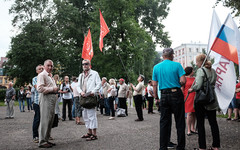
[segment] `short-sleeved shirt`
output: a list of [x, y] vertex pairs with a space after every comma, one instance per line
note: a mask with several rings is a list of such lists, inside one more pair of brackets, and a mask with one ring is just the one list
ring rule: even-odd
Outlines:
[[77, 88], [77, 84], [79, 83], [75, 82], [73, 82], [72, 81], [71, 86], [73, 90], [73, 97], [79, 97], [80, 95], [80, 93], [78, 93]]
[[111, 88], [113, 89], [108, 93], [108, 97], [115, 96], [113, 95], [112, 94], [112, 90], [116, 90], [116, 89], [115, 85], [110, 85], [110, 89]]
[[71, 89], [70, 88], [70, 84], [68, 83], [69, 84], [64, 84], [64, 87], [62, 83], [60, 88], [63, 92], [64, 91], [68, 90], [70, 92], [64, 93], [63, 94], [63, 99], [72, 99]]
[[143, 95], [144, 89], [144, 83], [143, 82], [139, 82], [136, 87], [136, 90], [134, 90], [133, 95], [134, 96], [139, 95]]
[[[236, 95], [236, 99], [240, 99], [240, 92], [237, 92]], [[240, 88], [240, 81], [236, 86], [236, 88]]]
[[154, 66], [153, 71], [152, 79], [153, 81], [157, 81], [159, 86], [159, 90], [171, 88], [175, 88], [176, 87], [181, 88], [180, 81], [180, 77], [186, 74], [183, 68], [180, 63], [169, 60], [164, 60], [164, 61]]
[[34, 100], [33, 101], [34, 103], [39, 105], [39, 99], [38, 101], [39, 94], [37, 90], [34, 86], [37, 85], [37, 76], [36, 76], [32, 79], [32, 83], [34, 90]]
[[153, 87], [150, 85], [148, 85], [147, 88], [148, 97], [152, 97], [152, 94], [151, 96], [150, 91], [151, 91], [153, 95]]
[[118, 93], [118, 98], [126, 98], [127, 96], [128, 86], [124, 83], [121, 85], [120, 86]]

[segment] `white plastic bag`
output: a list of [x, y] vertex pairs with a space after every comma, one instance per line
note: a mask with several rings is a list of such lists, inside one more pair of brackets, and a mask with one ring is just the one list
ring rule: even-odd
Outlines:
[[119, 108], [116, 110], [117, 116], [118, 117], [126, 117], [125, 109]]

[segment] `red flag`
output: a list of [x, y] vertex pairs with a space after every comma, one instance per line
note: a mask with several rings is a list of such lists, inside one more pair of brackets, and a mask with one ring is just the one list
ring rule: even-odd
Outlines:
[[102, 53], [103, 43], [103, 39], [109, 31], [108, 27], [104, 19], [100, 10], [99, 9], [100, 15], [100, 31], [99, 46], [100, 50]]
[[89, 29], [87, 37], [84, 38], [84, 42], [82, 52], [82, 57], [83, 59], [87, 59], [91, 61], [91, 60], [93, 56], [93, 51], [92, 42], [90, 29]]

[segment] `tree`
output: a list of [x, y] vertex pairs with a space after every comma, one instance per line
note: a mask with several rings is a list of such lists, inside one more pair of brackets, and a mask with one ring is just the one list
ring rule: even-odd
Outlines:
[[[232, 9], [232, 14], [233, 14], [237, 17], [239, 17], [240, 15], [240, 1], [238, 0], [217, 0], [216, 2], [216, 6], [220, 3], [218, 2], [223, 2], [223, 5], [226, 7], [228, 7]], [[239, 21], [240, 23], [240, 20]]]
[[[13, 25], [18, 25], [21, 30], [19, 34], [12, 38], [11, 49], [8, 54], [9, 60], [7, 65], [9, 74], [13, 77], [17, 77], [20, 84], [31, 81], [35, 74], [35, 66], [47, 59], [53, 59], [55, 67], [54, 73], [60, 74], [60, 76], [69, 75], [78, 75], [81, 70], [81, 52], [84, 36], [90, 27], [91, 28], [94, 52], [94, 56], [92, 60], [93, 69], [97, 70], [101, 76], [105, 76], [109, 78], [118, 78], [122, 77], [132, 82], [136, 80], [139, 73], [144, 74], [147, 80], [151, 78], [152, 68], [156, 57], [155, 44], [159, 44], [164, 47], [172, 45], [168, 38], [168, 33], [163, 31], [164, 27], [161, 22], [168, 15], [168, 5], [172, 0], [142, 0], [130, 1], [108, 0], [93, 0], [89, 1], [79, 0], [55, 0], [51, 1], [45, 0], [41, 1], [37, 0], [32, 1], [28, 0], [16, 0], [10, 11], [14, 16]], [[99, 34], [99, 9], [101, 9], [105, 20], [109, 27], [110, 33], [104, 39], [104, 50], [102, 54], [98, 48]]]

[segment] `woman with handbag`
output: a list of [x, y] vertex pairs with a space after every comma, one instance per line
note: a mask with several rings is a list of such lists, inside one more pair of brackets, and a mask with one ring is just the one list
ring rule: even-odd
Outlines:
[[[212, 65], [210, 61], [206, 61], [203, 66], [203, 68], [200, 68], [205, 60], [206, 56], [205, 54], [201, 54], [196, 57], [196, 64], [199, 68], [197, 71], [196, 77], [196, 81], [193, 87], [189, 89], [189, 93], [190, 92], [196, 91], [196, 95], [194, 101], [195, 111], [197, 120], [198, 134], [199, 150], [205, 150], [206, 148], [206, 139], [204, 123], [205, 119], [205, 116], [207, 116], [211, 129], [213, 141], [212, 146], [210, 149], [214, 150], [218, 150], [220, 146], [220, 142], [219, 129], [217, 122], [216, 115], [216, 110], [219, 108], [217, 98], [214, 92], [214, 102], [209, 104], [198, 103], [198, 99], [201, 97], [197, 95], [202, 90], [206, 90], [207, 86], [207, 83], [211, 82], [210, 83], [210, 84], [213, 90], [217, 77], [216, 73], [214, 69], [212, 69]], [[207, 95], [210, 96], [204, 99], [210, 99], [208, 98], [212, 95]]]

